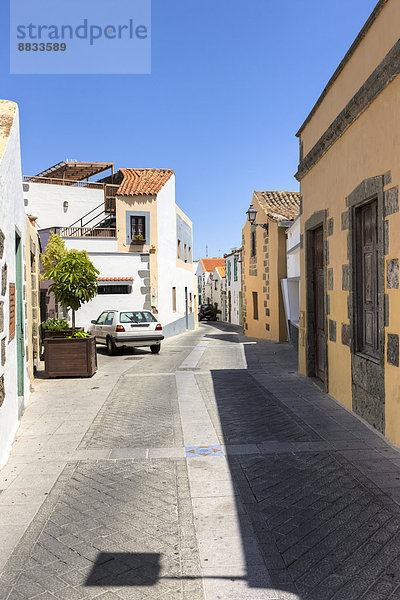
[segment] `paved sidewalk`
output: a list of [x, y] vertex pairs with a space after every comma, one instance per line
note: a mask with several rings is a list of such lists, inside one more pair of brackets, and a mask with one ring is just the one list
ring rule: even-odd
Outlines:
[[145, 351], [108, 357], [100, 353], [100, 371], [90, 380], [41, 380], [25, 414], [8, 464], [0, 473], [0, 598], [7, 600], [72, 600], [101, 597], [105, 600], [145, 599], [184, 600], [353, 600], [400, 600], [400, 451], [296, 372], [296, 356], [290, 346], [243, 338], [238, 328], [217, 323], [166, 341], [160, 355], [154, 357]]

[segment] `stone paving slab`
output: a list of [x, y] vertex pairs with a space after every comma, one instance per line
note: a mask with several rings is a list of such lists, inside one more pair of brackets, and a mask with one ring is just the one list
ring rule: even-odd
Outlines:
[[321, 440], [320, 436], [292, 413], [271, 394], [266, 392], [245, 370], [228, 370], [224, 371], [214, 370], [207, 375], [196, 375], [197, 382], [204, 399], [215, 429], [218, 433], [221, 443], [230, 444], [238, 444], [264, 442], [268, 440], [289, 442], [294, 441], [304, 441]]
[[135, 384], [132, 379], [122, 376], [100, 411], [81, 443], [81, 448], [167, 447], [183, 446], [175, 379], [167, 376], [159, 376], [146, 379], [146, 383]]
[[[328, 453], [297, 454], [273, 456], [245, 457], [232, 459], [231, 465], [245, 510], [253, 525], [274, 585], [278, 587], [283, 573], [289, 575], [300, 598], [361, 598], [379, 578], [396, 579], [396, 590], [400, 583], [400, 512], [397, 505], [381, 497], [379, 489], [360, 481], [356, 471], [339, 462], [336, 456]], [[349, 586], [357, 576], [364, 584], [355, 596], [350, 595]], [[340, 589], [347, 590], [348, 597], [343, 591], [341, 597], [334, 594]]]
[[190, 561], [190, 576], [200, 578], [199, 561], [193, 526], [190, 528], [191, 508], [185, 461], [138, 461], [120, 460], [70, 463], [63, 472], [37, 517], [17, 548], [0, 577], [2, 597], [29, 599], [47, 594], [49, 598], [94, 598], [110, 591], [117, 598], [166, 598], [169, 593], [176, 599], [189, 597], [200, 600], [204, 597], [197, 579], [185, 579], [184, 561]]
[[[143, 599], [234, 600], [400, 600], [400, 453], [367, 425], [296, 372], [296, 355], [289, 346], [242, 338], [239, 329], [216, 323], [166, 342], [159, 357], [149, 355], [104, 357], [107, 366], [118, 369], [118, 387], [108, 384], [108, 397], [96, 397], [95, 383], [74, 383], [70, 408], [56, 402], [50, 420], [42, 406], [32, 406], [9, 467], [0, 472], [0, 534], [9, 554], [17, 535], [22, 538], [0, 578], [0, 599], [78, 600], [102, 595], [105, 600]], [[185, 446], [220, 444], [223, 456], [185, 456]], [[24, 523], [33, 521], [24, 535]], [[107, 372], [100, 374], [106, 383]]]

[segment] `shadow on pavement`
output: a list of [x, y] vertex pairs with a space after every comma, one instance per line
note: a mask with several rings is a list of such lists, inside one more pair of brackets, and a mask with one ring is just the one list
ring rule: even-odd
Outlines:
[[211, 576], [207, 577], [199, 576], [161, 576], [161, 561], [162, 555], [158, 553], [117, 553], [99, 552], [92, 569], [85, 582], [85, 586], [89, 587], [94, 586], [109, 587], [113, 586], [118, 587], [132, 587], [136, 586], [147, 587], [151, 587], [157, 584], [161, 580], [190, 580], [213, 579], [246, 580], [246, 577], [228, 576]]
[[161, 569], [160, 561], [161, 555], [157, 553], [115, 553], [99, 552], [93, 567], [86, 580], [85, 585], [88, 586], [150, 586], [154, 585], [158, 582]]
[[[323, 438], [274, 395], [256, 381], [249, 371], [262, 373], [271, 383], [272, 391], [281, 385], [291, 402], [307, 406], [307, 396], [318, 393], [311, 384], [296, 374], [296, 354], [289, 345], [262, 342], [255, 345], [243, 345], [248, 369], [216, 370], [196, 376], [209, 413], [217, 430], [221, 444], [225, 445], [230, 472], [237, 491], [236, 501], [241, 531], [242, 546], [247, 566], [247, 583], [250, 588], [273, 588], [277, 596], [286, 593], [285, 598], [304, 600], [336, 600], [388, 598], [396, 589], [398, 594], [389, 597], [400, 598], [400, 512], [363, 478], [360, 472], [338, 452], [317, 449]], [[249, 542], [254, 534], [271, 578], [269, 584], [258, 579], [254, 546]]]

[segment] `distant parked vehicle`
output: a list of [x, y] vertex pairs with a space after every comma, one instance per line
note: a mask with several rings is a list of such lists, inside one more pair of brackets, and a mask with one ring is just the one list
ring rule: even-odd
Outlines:
[[116, 349], [123, 346], [132, 347], [150, 347], [152, 354], [159, 354], [161, 347], [161, 342], [164, 338], [162, 331], [162, 327], [155, 316], [150, 311], [114, 310], [108, 310], [101, 313], [97, 320], [92, 320], [89, 332], [96, 337], [96, 343], [105, 344], [107, 348], [108, 354], [113, 355]]
[[201, 304], [199, 310], [199, 321], [206, 320], [211, 321], [209, 320], [215, 321], [217, 320], [216, 311], [216, 309], [210, 304]]

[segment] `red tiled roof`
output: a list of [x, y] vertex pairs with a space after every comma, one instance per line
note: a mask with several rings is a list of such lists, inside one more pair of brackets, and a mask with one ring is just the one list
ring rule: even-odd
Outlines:
[[123, 179], [116, 195], [123, 196], [150, 195], [154, 195], [158, 193], [174, 173], [171, 169], [158, 169], [146, 168], [132, 169], [123, 168], [119, 170], [123, 174]]
[[225, 277], [225, 265], [223, 266], [217, 266], [216, 268], [218, 272], [221, 277], [221, 278]]
[[298, 192], [278, 191], [263, 191], [259, 192], [255, 191], [254, 196], [270, 218], [276, 221], [294, 220], [298, 216], [300, 209], [300, 195]]
[[204, 259], [200, 259], [200, 262], [205, 272], [212, 272], [214, 271], [216, 267], [225, 267], [225, 259], [223, 258], [202, 258]]
[[98, 281], [133, 281], [133, 277], [100, 277], [99, 276]]

